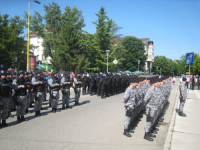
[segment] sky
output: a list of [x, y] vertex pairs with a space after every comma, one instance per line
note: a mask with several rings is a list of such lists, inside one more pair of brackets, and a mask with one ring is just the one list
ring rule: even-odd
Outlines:
[[[84, 19], [86, 26], [82, 29], [90, 33], [96, 33], [96, 28], [92, 21], [95, 21], [98, 17], [94, 14], [99, 12], [101, 6], [104, 6], [108, 17], [113, 19], [117, 25], [124, 28], [119, 31], [119, 34], [123, 34], [125, 36], [135, 36], [138, 38], [150, 38], [154, 43], [155, 51], [155, 55], [163, 55], [173, 60], [176, 59], [180, 59], [181, 56], [189, 52], [194, 52], [200, 54], [199, 44], [200, 40], [200, 0], [54, 0], [54, 2], [58, 3], [62, 12], [64, 12], [65, 5], [72, 7], [76, 7], [80, 10], [82, 10]], [[28, 12], [28, 0], [0, 0], [0, 14], [3, 15], [7, 13], [10, 17], [17, 15], [23, 18], [24, 12]], [[37, 0], [41, 2], [40, 5], [31, 0], [31, 10], [30, 12], [32, 16], [36, 10], [43, 16], [45, 15], [44, 4], [47, 5], [53, 1], [51, 0]]]

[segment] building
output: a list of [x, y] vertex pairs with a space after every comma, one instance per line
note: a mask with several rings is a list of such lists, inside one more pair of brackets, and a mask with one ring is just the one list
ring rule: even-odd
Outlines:
[[43, 63], [49, 62], [48, 63], [50, 64], [51, 57], [45, 57], [43, 53], [44, 47], [42, 46], [43, 40], [43, 38], [42, 38], [34, 33], [35, 32], [30, 32], [29, 35], [29, 43], [33, 45], [33, 46], [37, 46], [37, 48], [33, 50], [33, 53], [35, 57], [36, 55], [36, 60], [37, 62], [40, 61]]
[[147, 58], [144, 70], [148, 71], [150, 74], [152, 69], [152, 64], [154, 61], [154, 42], [149, 39], [151, 38], [141, 38], [141, 39], [145, 45], [144, 49], [145, 47], [145, 54], [147, 54]]

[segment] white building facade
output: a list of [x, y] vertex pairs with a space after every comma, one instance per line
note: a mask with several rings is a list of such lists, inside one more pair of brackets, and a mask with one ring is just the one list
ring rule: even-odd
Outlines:
[[42, 61], [40, 62], [44, 63], [48, 62], [50, 64], [51, 57], [45, 57], [43, 53], [44, 48], [42, 44], [43, 44], [43, 38], [40, 37], [33, 32], [30, 32], [29, 35], [29, 43], [33, 45], [33, 46], [37, 46], [37, 48], [33, 50], [32, 50], [35, 57], [36, 55], [36, 61]]

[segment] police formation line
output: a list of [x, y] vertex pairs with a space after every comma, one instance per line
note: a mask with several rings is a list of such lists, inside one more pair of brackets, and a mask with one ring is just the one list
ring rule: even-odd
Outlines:
[[80, 105], [79, 100], [81, 93], [81, 87], [82, 89], [82, 95], [88, 94], [93, 95], [101, 96], [101, 98], [105, 98], [125, 91], [129, 84], [131, 76], [112, 73], [105, 74], [101, 73], [97, 74], [91, 73], [90, 74], [89, 78], [86, 73], [80, 75], [80, 72], [76, 72], [76, 75], [74, 79], [70, 78], [70, 74], [69, 70], [64, 73], [62, 78], [58, 78], [58, 72], [54, 70], [51, 74], [51, 78], [47, 82], [45, 78], [46, 75], [39, 70], [35, 70], [34, 75], [31, 71], [27, 72], [21, 70], [17, 72], [9, 72], [2, 70], [0, 76], [1, 74], [0, 83], [0, 120], [2, 120], [2, 124], [0, 121], [0, 127], [4, 127], [9, 126], [6, 122], [7, 117], [14, 117], [11, 113], [12, 110], [16, 111], [17, 121], [19, 123], [23, 121], [27, 121], [27, 118], [24, 118], [25, 114], [29, 113], [29, 108], [32, 108], [34, 103], [35, 116], [38, 117], [42, 115], [41, 110], [43, 110], [42, 105], [44, 100], [46, 102], [46, 94], [48, 93], [50, 94], [49, 101], [49, 105], [54, 113], [58, 111], [59, 95], [60, 89], [62, 93], [62, 110], [70, 108], [69, 104], [70, 98], [70, 88], [73, 87], [75, 94], [75, 106]]
[[163, 116], [165, 112], [169, 105], [168, 99], [170, 94], [171, 88], [171, 77], [167, 76], [159, 78], [158, 76], [153, 76], [155, 77], [146, 76], [148, 77], [132, 77], [130, 80], [130, 84], [128, 88], [127, 88], [125, 92], [124, 99], [121, 101], [126, 104], [124, 105], [125, 109], [124, 131], [124, 133], [123, 134], [128, 137], [132, 137], [130, 133], [134, 133], [134, 129], [136, 126], [138, 122], [143, 115], [143, 113], [146, 113], [146, 123], [144, 129], [145, 133], [143, 138], [149, 141], [153, 141], [153, 140], [156, 136], [155, 134], [157, 133], [159, 129], [155, 127], [159, 127], [160, 123], [164, 121]]

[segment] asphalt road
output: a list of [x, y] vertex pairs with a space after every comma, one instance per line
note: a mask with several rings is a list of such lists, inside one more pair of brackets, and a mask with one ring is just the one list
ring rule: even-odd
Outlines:
[[48, 108], [48, 102], [46, 101], [43, 106], [47, 110], [42, 110], [43, 116], [35, 118], [33, 110], [34, 109], [30, 109], [33, 113], [29, 114], [25, 116], [28, 120], [17, 125], [16, 118], [10, 118], [6, 121], [12, 126], [0, 129], [0, 150], [5, 150], [74, 150], [120, 150], [124, 149], [129, 150], [129, 149], [140, 150], [146, 149], [147, 150], [159, 150], [163, 149], [164, 144], [172, 113], [172, 110], [174, 106], [175, 97], [177, 93], [177, 86], [172, 84], [172, 91], [169, 99], [170, 105], [165, 115], [165, 119], [159, 128], [157, 136], [152, 143], [143, 139], [144, 133], [144, 127], [146, 118], [145, 114], [135, 129], [135, 133], [133, 133], [131, 138], [126, 137], [123, 135], [124, 109], [122, 101], [124, 93], [113, 96], [102, 100], [100, 97], [87, 95], [83, 96], [81, 94], [80, 102], [82, 105], [78, 106], [74, 106], [74, 91], [71, 92], [71, 100], [70, 105], [73, 109], [61, 110], [61, 100], [59, 107], [60, 112], [54, 113], [51, 112], [51, 108]]

